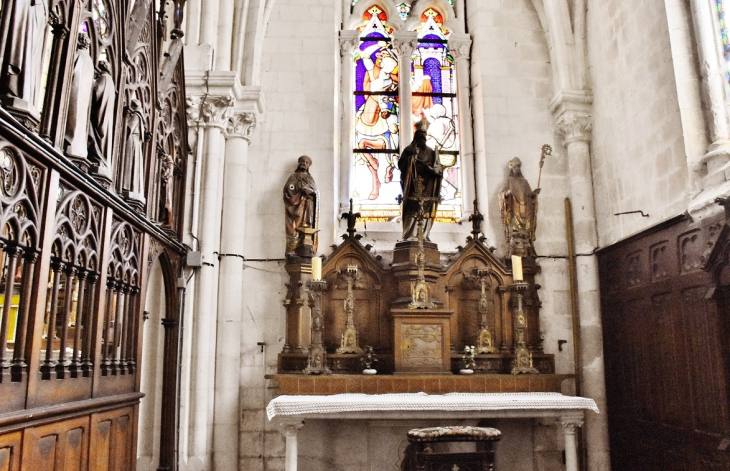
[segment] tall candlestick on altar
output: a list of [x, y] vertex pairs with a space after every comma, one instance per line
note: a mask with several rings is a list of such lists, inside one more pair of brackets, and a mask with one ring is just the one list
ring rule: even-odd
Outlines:
[[312, 257], [312, 280], [316, 281], [320, 281], [322, 277], [322, 259], [319, 257]]
[[523, 281], [523, 274], [522, 261], [520, 256], [512, 255], [511, 258], [512, 262], [513, 280], [516, 281]]

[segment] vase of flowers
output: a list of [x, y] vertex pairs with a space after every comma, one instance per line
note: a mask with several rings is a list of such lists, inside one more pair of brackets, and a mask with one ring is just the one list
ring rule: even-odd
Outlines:
[[460, 374], [473, 374], [475, 366], [475, 347], [467, 345], [464, 349], [462, 357], [462, 363], [463, 367], [460, 371]]
[[361, 359], [361, 362], [364, 367], [363, 374], [368, 375], [374, 375], [378, 372], [375, 368], [375, 364], [378, 360], [372, 346], [364, 346], [365, 353]]

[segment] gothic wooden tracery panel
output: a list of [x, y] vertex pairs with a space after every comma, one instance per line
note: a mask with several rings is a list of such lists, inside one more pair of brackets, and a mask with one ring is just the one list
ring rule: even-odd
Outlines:
[[104, 375], [122, 375], [136, 372], [137, 340], [136, 336], [140, 314], [139, 298], [140, 286], [141, 234], [128, 223], [115, 220], [112, 226], [110, 257], [107, 274], [106, 305], [104, 309], [103, 324], [101, 369]]
[[101, 207], [82, 192], [74, 189], [65, 183], [60, 183], [55, 222], [55, 235], [52, 248], [51, 270], [48, 282], [47, 304], [44, 329], [45, 338], [41, 370], [44, 379], [84, 376], [89, 376], [92, 364], [92, 343], [97, 297], [97, 284], [100, 269]]
[[44, 182], [45, 170], [26, 159], [19, 149], [6, 142], [0, 142], [0, 228], [0, 270], [2, 270], [2, 290], [0, 297], [2, 308], [0, 323], [0, 362], [2, 369], [0, 382], [12, 379], [5, 374], [10, 370], [14, 381], [19, 381], [27, 368], [26, 347], [34, 271], [40, 250], [39, 242], [42, 209], [39, 194], [40, 189]]

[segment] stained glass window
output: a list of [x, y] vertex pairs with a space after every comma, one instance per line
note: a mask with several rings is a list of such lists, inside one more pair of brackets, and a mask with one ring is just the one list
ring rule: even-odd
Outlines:
[[400, 3], [402, 4], [397, 5], [397, 8], [400, 19], [404, 21], [408, 18], [411, 8], [411, 6], [405, 3]]
[[726, 76], [730, 81], [730, 39], [728, 33], [728, 27], [726, 15], [725, 0], [716, 0], [716, 4], [718, 12], [720, 30], [724, 57], [726, 62], [727, 71], [726, 72]]
[[458, 114], [454, 60], [449, 51], [447, 37], [449, 33], [443, 26], [444, 20], [442, 15], [433, 8], [428, 8], [421, 16], [421, 26], [418, 36], [418, 45], [414, 52], [411, 63], [412, 114], [414, 123], [423, 120], [428, 121], [428, 146], [438, 150], [444, 169], [444, 176], [437, 220], [441, 222], [455, 222], [461, 215], [461, 183], [459, 159], [458, 128]]
[[353, 196], [360, 204], [360, 211], [367, 220], [389, 220], [399, 215], [399, 207], [396, 198], [400, 193], [399, 173], [397, 167], [399, 148], [398, 57], [392, 45], [392, 28], [388, 26], [386, 13], [379, 6], [373, 6], [365, 12], [360, 30], [360, 42], [354, 56], [354, 108], [355, 112], [353, 149], [354, 161], [354, 189]]

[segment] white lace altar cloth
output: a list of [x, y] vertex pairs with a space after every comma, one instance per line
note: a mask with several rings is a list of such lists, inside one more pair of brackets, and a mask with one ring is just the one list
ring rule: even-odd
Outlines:
[[313, 414], [333, 414], [349, 412], [390, 411], [478, 411], [531, 410], [592, 410], [599, 414], [599, 408], [592, 399], [547, 392], [519, 393], [451, 393], [443, 395], [430, 395], [422, 393], [384, 394], [375, 395], [361, 394], [316, 395], [283, 395], [271, 400], [266, 409], [269, 421], [277, 416], [287, 416]]

